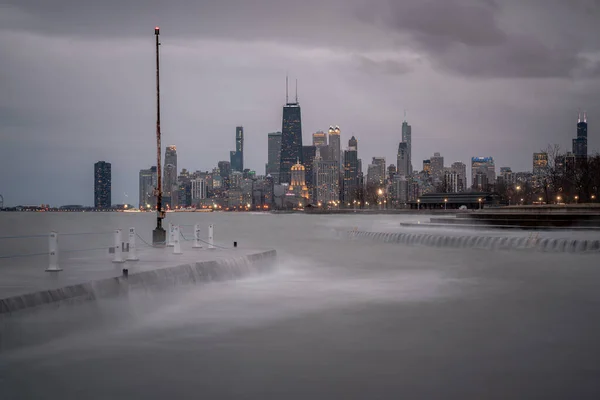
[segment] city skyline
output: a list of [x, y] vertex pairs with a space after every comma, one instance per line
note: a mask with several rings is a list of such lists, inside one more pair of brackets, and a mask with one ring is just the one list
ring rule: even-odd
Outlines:
[[[140, 3], [137, 22], [119, 25], [113, 17], [121, 9], [110, 1], [99, 5], [96, 13], [85, 13], [85, 7], [69, 7], [61, 16], [40, 7], [13, 2], [2, 28], [8, 33], [0, 38], [2, 87], [9, 95], [0, 100], [0, 129], [5, 145], [0, 153], [4, 168], [14, 172], [0, 177], [0, 191], [7, 204], [91, 204], [89, 160], [107, 160], [113, 167], [112, 190], [114, 203], [131, 202], [137, 192], [138, 170], [155, 165], [153, 154], [154, 116], [152, 27], [161, 25], [163, 116], [163, 143], [180, 146], [179, 166], [205, 170], [228, 158], [233, 128], [243, 124], [246, 148], [244, 164], [260, 173], [267, 158], [267, 133], [281, 130], [281, 79], [288, 71], [300, 79], [304, 143], [311, 143], [311, 135], [333, 124], [342, 127], [342, 144], [354, 134], [361, 144], [361, 160], [384, 156], [390, 164], [397, 153], [404, 108], [412, 128], [412, 164], [415, 169], [435, 152], [441, 152], [448, 164], [458, 160], [468, 164], [471, 156], [493, 156], [497, 167], [509, 166], [514, 171], [531, 170], [531, 154], [555, 143], [565, 150], [571, 150], [577, 113], [588, 111], [588, 153], [598, 152], [600, 142], [594, 122], [600, 113], [598, 64], [593, 61], [600, 47], [596, 41], [598, 11], [586, 9], [580, 0], [567, 6], [553, 3], [541, 9], [510, 1], [497, 5], [453, 1], [424, 3], [413, 0], [391, 5], [383, 30], [373, 29], [376, 22], [353, 15], [362, 3], [351, 0], [340, 14], [337, 0], [326, 0], [317, 7], [321, 18], [338, 20], [335, 29], [318, 32], [299, 25], [297, 16], [315, 15], [314, 3], [292, 5], [285, 1], [272, 8], [260, 2], [250, 10], [241, 6], [229, 15], [217, 4], [199, 14], [203, 24], [185, 18], [203, 8], [179, 1], [174, 13]], [[233, 29], [222, 29], [217, 22], [242, 15], [242, 11], [254, 16]], [[517, 20], [525, 23], [528, 32], [503, 31]], [[382, 2], [374, 1], [369, 7], [375, 15], [384, 15]], [[281, 23], [264, 30], [248, 29], [263, 26], [274, 19]], [[445, 28], [442, 38], [432, 27], [443, 24]], [[423, 15], [441, 15], [445, 18], [425, 21]], [[380, 44], [378, 49], [368, 50], [373, 41]], [[555, 24], [556, 17], [571, 23]], [[409, 15], [411, 23], [401, 23]]]

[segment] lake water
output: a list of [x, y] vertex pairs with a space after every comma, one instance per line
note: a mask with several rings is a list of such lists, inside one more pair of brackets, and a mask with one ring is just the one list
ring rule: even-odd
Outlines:
[[[215, 223], [215, 242], [278, 249], [278, 271], [267, 276], [130, 299], [68, 307], [40, 315], [16, 317], [6, 322], [37, 330], [58, 323], [70, 330], [47, 342], [0, 353], [0, 398], [121, 399], [205, 398], [210, 399], [380, 399], [600, 399], [600, 369], [598, 347], [600, 335], [600, 255], [422, 247], [346, 238], [338, 232], [351, 229], [385, 232], [418, 232], [458, 234], [453, 230], [433, 231], [399, 227], [400, 222], [429, 221], [426, 216], [261, 214], [243, 213], [170, 213], [167, 220], [184, 225]], [[147, 241], [156, 219], [150, 214], [98, 213], [0, 213], [1, 236], [46, 233], [53, 229], [61, 233], [104, 232], [134, 226]], [[110, 245], [111, 235], [61, 236], [61, 246], [80, 248]], [[44, 250], [45, 238], [28, 242], [0, 242], [0, 254]], [[598, 233], [556, 232], [540, 236], [598, 239]], [[530, 235], [522, 231], [500, 235]], [[460, 230], [460, 235], [483, 233]], [[13, 263], [0, 259], [0, 267]]]

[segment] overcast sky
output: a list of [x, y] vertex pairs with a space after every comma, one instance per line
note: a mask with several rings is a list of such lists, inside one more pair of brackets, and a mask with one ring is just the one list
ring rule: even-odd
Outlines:
[[304, 143], [310, 143], [312, 133], [339, 124], [344, 145], [355, 134], [364, 171], [373, 156], [385, 156], [388, 164], [395, 163], [404, 111], [412, 128], [413, 166], [421, 170], [422, 160], [437, 151], [445, 157], [446, 166], [459, 159], [469, 165], [470, 156], [494, 156], [497, 168], [510, 165], [514, 171], [531, 170], [532, 153], [554, 142], [570, 150], [571, 138], [576, 134], [577, 110], [588, 111], [590, 152], [600, 150], [596, 120], [600, 120], [600, 0], [104, 0], [0, 0], [0, 191], [7, 204], [93, 204], [93, 163], [101, 159], [112, 163], [112, 202], [138, 204], [138, 171], [155, 163], [154, 25], [161, 26], [162, 145], [177, 144], [180, 168], [210, 170], [220, 160], [229, 160], [229, 151], [234, 148], [235, 125], [245, 126], [245, 165], [263, 175], [267, 152], [267, 133], [280, 130], [286, 73], [299, 81]]

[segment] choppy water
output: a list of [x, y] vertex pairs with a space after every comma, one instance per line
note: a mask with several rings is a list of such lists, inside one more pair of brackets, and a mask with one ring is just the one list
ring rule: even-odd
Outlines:
[[[0, 354], [0, 390], [1, 398], [117, 399], [212, 398], [293, 399], [321, 398], [518, 399], [600, 399], [600, 365], [597, 361], [600, 332], [600, 258], [598, 254], [538, 253], [404, 245], [360, 240], [350, 240], [337, 232], [355, 228], [363, 231], [437, 233], [398, 227], [401, 221], [428, 220], [421, 216], [324, 216], [214, 213], [210, 214], [169, 214], [176, 224], [214, 223], [216, 242], [230, 243], [234, 240], [249, 246], [277, 248], [279, 255], [279, 271], [269, 276], [156, 295], [62, 309], [50, 314], [14, 318], [10, 323], [22, 329], [41, 329], [59, 324], [70, 328], [51, 341]], [[103, 231], [134, 226], [148, 239], [155, 219], [150, 214], [0, 214], [1, 227], [17, 226], [16, 233]], [[597, 234], [559, 232], [539, 234], [544, 237], [598, 239]], [[75, 237], [63, 243], [75, 248], [109, 239]], [[445, 234], [469, 235], [462, 228], [458, 233], [448, 229]], [[19, 245], [12, 244], [11, 251], [19, 251]], [[489, 235], [511, 235], [505, 231]]]

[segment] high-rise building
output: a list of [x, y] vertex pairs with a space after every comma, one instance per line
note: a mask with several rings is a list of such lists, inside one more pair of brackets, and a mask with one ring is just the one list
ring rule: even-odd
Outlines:
[[192, 204], [197, 205], [199, 201], [207, 197], [207, 191], [205, 179], [201, 178], [195, 178], [191, 180], [191, 194]]
[[271, 176], [276, 185], [279, 183], [280, 159], [281, 155], [281, 148], [282, 132], [276, 132], [274, 133], [268, 133], [268, 161], [266, 167], [266, 175], [271, 175]]
[[357, 201], [359, 184], [359, 168], [357, 148], [357, 140], [353, 135], [348, 143], [348, 150], [344, 150], [344, 169], [343, 192], [342, 200], [345, 205], [352, 204], [355, 199]]
[[578, 117], [577, 130], [577, 137], [573, 139], [572, 151], [576, 159], [581, 160], [587, 159], [587, 117], [586, 113], [583, 113], [583, 121], [581, 118], [581, 113]]
[[339, 126], [334, 127], [332, 125], [329, 129], [329, 149], [330, 153], [328, 159], [338, 162], [338, 165], [341, 165], [341, 145], [340, 138], [341, 134]]
[[423, 160], [423, 172], [427, 173], [427, 174], [431, 175], [431, 160], [427, 159], [429, 160]]
[[533, 175], [539, 177], [545, 175], [547, 171], [548, 165], [548, 154], [545, 152], [541, 152], [539, 153], [533, 153]]
[[299, 202], [301, 206], [305, 205], [309, 198], [309, 192], [305, 182], [306, 174], [305, 167], [297, 159], [297, 163], [293, 165], [290, 171], [290, 184], [288, 188], [288, 194], [295, 197], [294, 203]]
[[412, 163], [412, 141], [411, 124], [410, 126], [405, 119], [402, 124], [402, 142], [406, 143], [407, 145], [408, 159], [408, 163], [407, 176], [412, 174], [413, 170]]
[[320, 131], [312, 134], [312, 145], [318, 147], [327, 146], [327, 136], [324, 132]]
[[369, 185], [381, 188], [385, 186], [386, 175], [386, 171], [385, 166], [386, 166], [386, 162], [384, 157], [372, 157], [372, 163], [368, 165], [367, 174], [367, 185]]
[[455, 193], [459, 192], [459, 177], [457, 172], [451, 170], [449, 171], [445, 171], [444, 174], [444, 180], [443, 184], [444, 192], [447, 193]]
[[[488, 185], [492, 185], [496, 180], [495, 166], [493, 157], [472, 157], [472, 180], [473, 182], [472, 186], [474, 189], [483, 190], [483, 191], [488, 190]], [[477, 174], [485, 174], [486, 176], [485, 182], [481, 178], [477, 178]]]
[[326, 160], [322, 158], [320, 152], [321, 148], [317, 148], [316, 155], [314, 161], [314, 181], [315, 191], [314, 198], [315, 202], [332, 206], [334, 201], [338, 202], [339, 196], [339, 164], [333, 160]]
[[166, 147], [165, 152], [163, 182], [163, 200], [164, 204], [173, 207], [177, 201], [173, 199], [177, 196], [178, 189], [177, 184], [178, 169], [177, 168], [177, 153], [175, 144]]
[[[296, 93], [296, 102], [290, 103], [286, 95], [286, 104], [283, 108], [282, 129], [280, 167], [280, 183], [291, 183], [291, 169], [298, 161], [301, 165], [303, 163], [302, 146], [301, 110]], [[287, 92], [287, 80], [286, 82], [286, 94]]]
[[500, 177], [503, 183], [508, 185], [510, 184], [514, 184], [515, 182], [516, 175], [514, 174], [513, 173], [511, 168], [509, 167], [501, 167], [500, 170], [500, 174], [499, 179]]
[[397, 169], [395, 165], [394, 164], [390, 164], [388, 167], [388, 173], [387, 178], [390, 183], [393, 181], [394, 177], [397, 173]]
[[152, 166], [150, 169], [146, 169], [140, 170], [139, 175], [139, 208], [148, 209], [155, 209], [156, 203], [155, 189], [157, 186], [157, 170], [156, 166]]
[[440, 181], [443, 179], [444, 165], [444, 160], [443, 156], [441, 156], [439, 152], [435, 152], [433, 156], [430, 158], [431, 164], [431, 176], [433, 177], [434, 181]]
[[94, 164], [94, 207], [100, 209], [106, 209], [111, 207], [111, 164], [104, 161], [99, 161]]
[[230, 188], [231, 165], [229, 161], [219, 161], [218, 164], [219, 174], [221, 177], [221, 181], [223, 189], [227, 189], [226, 190]]
[[397, 156], [397, 174], [403, 176], [409, 176], [410, 172], [410, 160], [409, 156], [408, 143], [403, 141], [399, 144]]
[[302, 147], [305, 172], [305, 183], [309, 191], [309, 200], [312, 200], [314, 193], [314, 160], [316, 155], [316, 151], [317, 147], [313, 145], [314, 146], [304, 146]]
[[244, 142], [243, 127], [239, 125], [236, 129], [236, 134], [235, 138], [236, 144], [236, 150], [230, 152], [230, 157], [231, 169], [235, 171], [244, 171], [243, 143]]
[[457, 161], [452, 164], [450, 168], [451, 171], [457, 173], [457, 191], [460, 192], [466, 191], [468, 187], [466, 170], [466, 166], [463, 162]]

